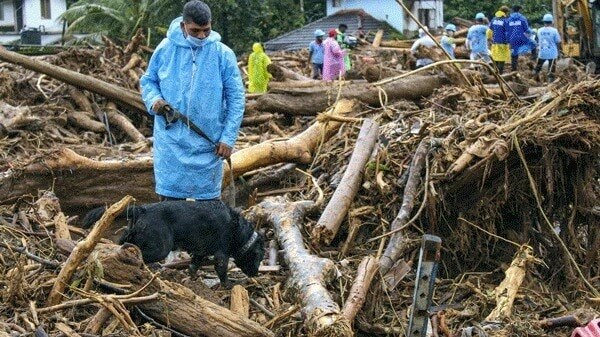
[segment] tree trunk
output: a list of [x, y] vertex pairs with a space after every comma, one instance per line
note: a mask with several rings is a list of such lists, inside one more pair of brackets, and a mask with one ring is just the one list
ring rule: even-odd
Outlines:
[[335, 265], [331, 260], [312, 255], [305, 247], [302, 234], [300, 228], [305, 214], [315, 208], [316, 204], [311, 201], [288, 202], [284, 197], [267, 198], [256, 207], [255, 211], [259, 217], [266, 218], [268, 222], [272, 223], [281, 248], [285, 253], [285, 258], [290, 270], [290, 276], [288, 280], [288, 286], [295, 290], [297, 300], [302, 306], [302, 316], [309, 336], [354, 336], [348, 321], [341, 313], [338, 305], [331, 297], [325, 286], [335, 277]]
[[[65, 208], [87, 208], [117, 201], [125, 190], [141, 203], [158, 201], [154, 191], [154, 182], [152, 157], [147, 155], [125, 160], [118, 158], [98, 161], [82, 156], [67, 148], [63, 148], [24, 167], [5, 172], [0, 178], [0, 204], [10, 203], [23, 195], [54, 187], [54, 191]], [[283, 162], [309, 163], [322, 136], [325, 140], [332, 136], [343, 123], [330, 121], [328, 122], [317, 122], [298, 135], [286, 141], [261, 143], [234, 153], [232, 159], [234, 177], [259, 168]], [[356, 101], [340, 100], [333, 110], [332, 116], [346, 116], [355, 110], [357, 106]], [[223, 186], [227, 186], [230, 176], [228, 172], [229, 167], [225, 167]], [[77, 186], [77, 193], [73, 193], [73, 186]]]
[[123, 246], [106, 245], [101, 249], [97, 249], [97, 259], [103, 266], [105, 280], [121, 284], [131, 284], [131, 290], [135, 291], [150, 283], [140, 294], [140, 297], [159, 292], [162, 300], [140, 304], [137, 306], [147, 315], [161, 323], [189, 336], [218, 336], [222, 337], [245, 336], [273, 336], [273, 333], [255, 322], [238, 315], [227, 309], [202, 298], [186, 287], [179, 284], [166, 281], [156, 278], [152, 281], [153, 273], [144, 266], [139, 249], [132, 245], [127, 244]]
[[377, 141], [379, 124], [370, 119], [365, 119], [359, 133], [354, 150], [347, 168], [340, 183], [336, 189], [328, 204], [322, 214], [312, 232], [312, 239], [314, 243], [323, 242], [329, 245], [337, 233], [359, 188], [362, 181], [365, 166], [369, 159]]
[[303, 75], [297, 73], [284, 67], [278, 65], [274, 63], [270, 63], [267, 67], [268, 72], [273, 76], [273, 81], [277, 81], [282, 82], [286, 80], [314, 81], [312, 79]]
[[[337, 94], [338, 86], [331, 86], [327, 89], [291, 94], [266, 93], [257, 99], [257, 105], [261, 111], [272, 112], [294, 115], [314, 115], [328, 108], [333, 102]], [[414, 100], [431, 95], [434, 89], [438, 88], [447, 83], [447, 79], [442, 76], [413, 76], [386, 84], [380, 87], [386, 92], [388, 100], [397, 100], [401, 99]], [[378, 87], [368, 83], [362, 84], [352, 84], [342, 87], [341, 92], [341, 97], [348, 99], [355, 99], [369, 105], [377, 106], [381, 105], [380, 96], [382, 93]]]
[[[258, 168], [267, 166], [283, 162], [310, 163], [313, 154], [319, 142], [323, 139], [328, 140], [338, 129], [342, 123], [333, 121], [325, 122], [318, 121], [301, 133], [285, 141], [273, 142], [264, 142], [236, 152], [232, 156], [233, 173], [235, 177]], [[355, 101], [347, 100], [343, 99], [338, 102], [331, 113], [334, 116], [345, 116], [354, 111], [357, 106]], [[224, 180], [225, 187], [229, 180], [229, 167], [225, 167]]]
[[[392, 223], [391, 228], [392, 231], [401, 229], [408, 221], [414, 205], [416, 197], [418, 193], [421, 180], [421, 174], [424, 168], [429, 148], [430, 139], [424, 138], [420, 143], [413, 157], [409, 171], [408, 180], [404, 189], [402, 204], [400, 210]], [[383, 275], [389, 270], [400, 257], [407, 242], [407, 237], [400, 231], [393, 234], [384, 252], [379, 261], [380, 269]]]
[[113, 100], [127, 107], [140, 112], [146, 113], [146, 109], [139, 93], [114, 85], [98, 79], [92, 76], [86, 75], [38, 60], [13, 52], [0, 47], [0, 60], [16, 64], [28, 69], [45, 74], [55, 79], [86, 90], [96, 93]]

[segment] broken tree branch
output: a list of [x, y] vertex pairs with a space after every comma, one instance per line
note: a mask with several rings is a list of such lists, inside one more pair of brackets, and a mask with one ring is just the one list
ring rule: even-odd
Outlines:
[[337, 233], [359, 188], [362, 181], [365, 166], [369, 159], [377, 141], [379, 124], [371, 119], [365, 119], [361, 128], [349, 163], [340, 183], [334, 193], [312, 232], [312, 238], [314, 242], [322, 242], [329, 244], [333, 239]]
[[133, 199], [131, 196], [125, 196], [121, 201], [109, 207], [98, 222], [95, 225], [87, 238], [78, 243], [61, 270], [47, 299], [47, 306], [52, 306], [60, 303], [64, 291], [69, 283], [71, 278], [79, 265], [89, 254], [95, 247], [103, 235], [105, 230], [110, 226], [119, 213], [120, 215], [122, 212]]
[[290, 269], [291, 276], [288, 280], [288, 285], [296, 291], [297, 297], [302, 306], [302, 317], [304, 317], [304, 324], [310, 336], [353, 336], [349, 322], [341, 313], [339, 307], [327, 290], [326, 286], [335, 276], [335, 266], [331, 260], [312, 255], [305, 247], [300, 227], [305, 214], [315, 208], [315, 202], [309, 201], [288, 202], [284, 197], [267, 198], [254, 209], [257, 215], [273, 224], [278, 241], [285, 254], [285, 258]]

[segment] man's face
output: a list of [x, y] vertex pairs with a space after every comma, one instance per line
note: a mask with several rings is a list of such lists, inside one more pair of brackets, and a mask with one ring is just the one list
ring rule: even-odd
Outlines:
[[201, 26], [193, 22], [185, 22], [185, 21], [181, 23], [181, 27], [185, 34], [199, 39], [203, 39], [209, 36], [211, 32], [211, 23], [206, 24]]
[[347, 27], [343, 26], [341, 27], [339, 27], [339, 31], [343, 33], [347, 30]]
[[319, 36], [317, 38], [316, 36], [316, 40], [319, 42], [322, 42], [323, 40], [323, 36]]

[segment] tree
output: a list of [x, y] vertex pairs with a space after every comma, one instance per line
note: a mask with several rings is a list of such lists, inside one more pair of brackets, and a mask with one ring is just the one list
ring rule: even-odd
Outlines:
[[158, 42], [163, 37], [169, 22], [165, 22], [161, 19], [163, 15], [171, 14], [180, 1], [179, 10], [183, 4], [183, 1], [156, 0], [79, 0], [69, 7], [66, 12], [61, 15], [61, 19], [65, 19], [69, 24], [69, 32], [76, 31], [106, 35], [114, 39], [130, 39], [140, 27], [149, 36], [159, 37]]
[[446, 0], [444, 3], [444, 14], [447, 21], [449, 21], [454, 17], [461, 17], [467, 19], [473, 20], [477, 12], [482, 12], [488, 17], [493, 17], [496, 11], [503, 5], [511, 6], [517, 4], [521, 5], [524, 8], [520, 11], [528, 18], [530, 24], [533, 25], [541, 22], [541, 19], [544, 14], [552, 12], [552, 0], [521, 0], [510, 2], [503, 0], [477, 1], [467, 0]]
[[[213, 29], [221, 34], [223, 42], [232, 48], [237, 53], [249, 52], [253, 42], [264, 42], [281, 34], [300, 27], [308, 21], [313, 21], [324, 15], [324, 4], [322, 0], [304, 0], [305, 11], [303, 15], [298, 0], [204, 0], [211, 8], [213, 19]], [[117, 39], [129, 39], [138, 28], [142, 28], [149, 37], [150, 46], [156, 46], [166, 34], [169, 25], [172, 20], [180, 15], [183, 6], [188, 0], [78, 0], [62, 16], [69, 24], [69, 30], [88, 33], [98, 33]]]

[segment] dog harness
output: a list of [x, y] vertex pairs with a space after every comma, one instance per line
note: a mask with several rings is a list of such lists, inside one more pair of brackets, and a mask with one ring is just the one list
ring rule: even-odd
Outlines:
[[256, 241], [258, 237], [258, 236], [257, 232], [254, 231], [252, 235], [248, 241], [242, 246], [238, 252], [239, 255], [242, 256], [245, 254]]

